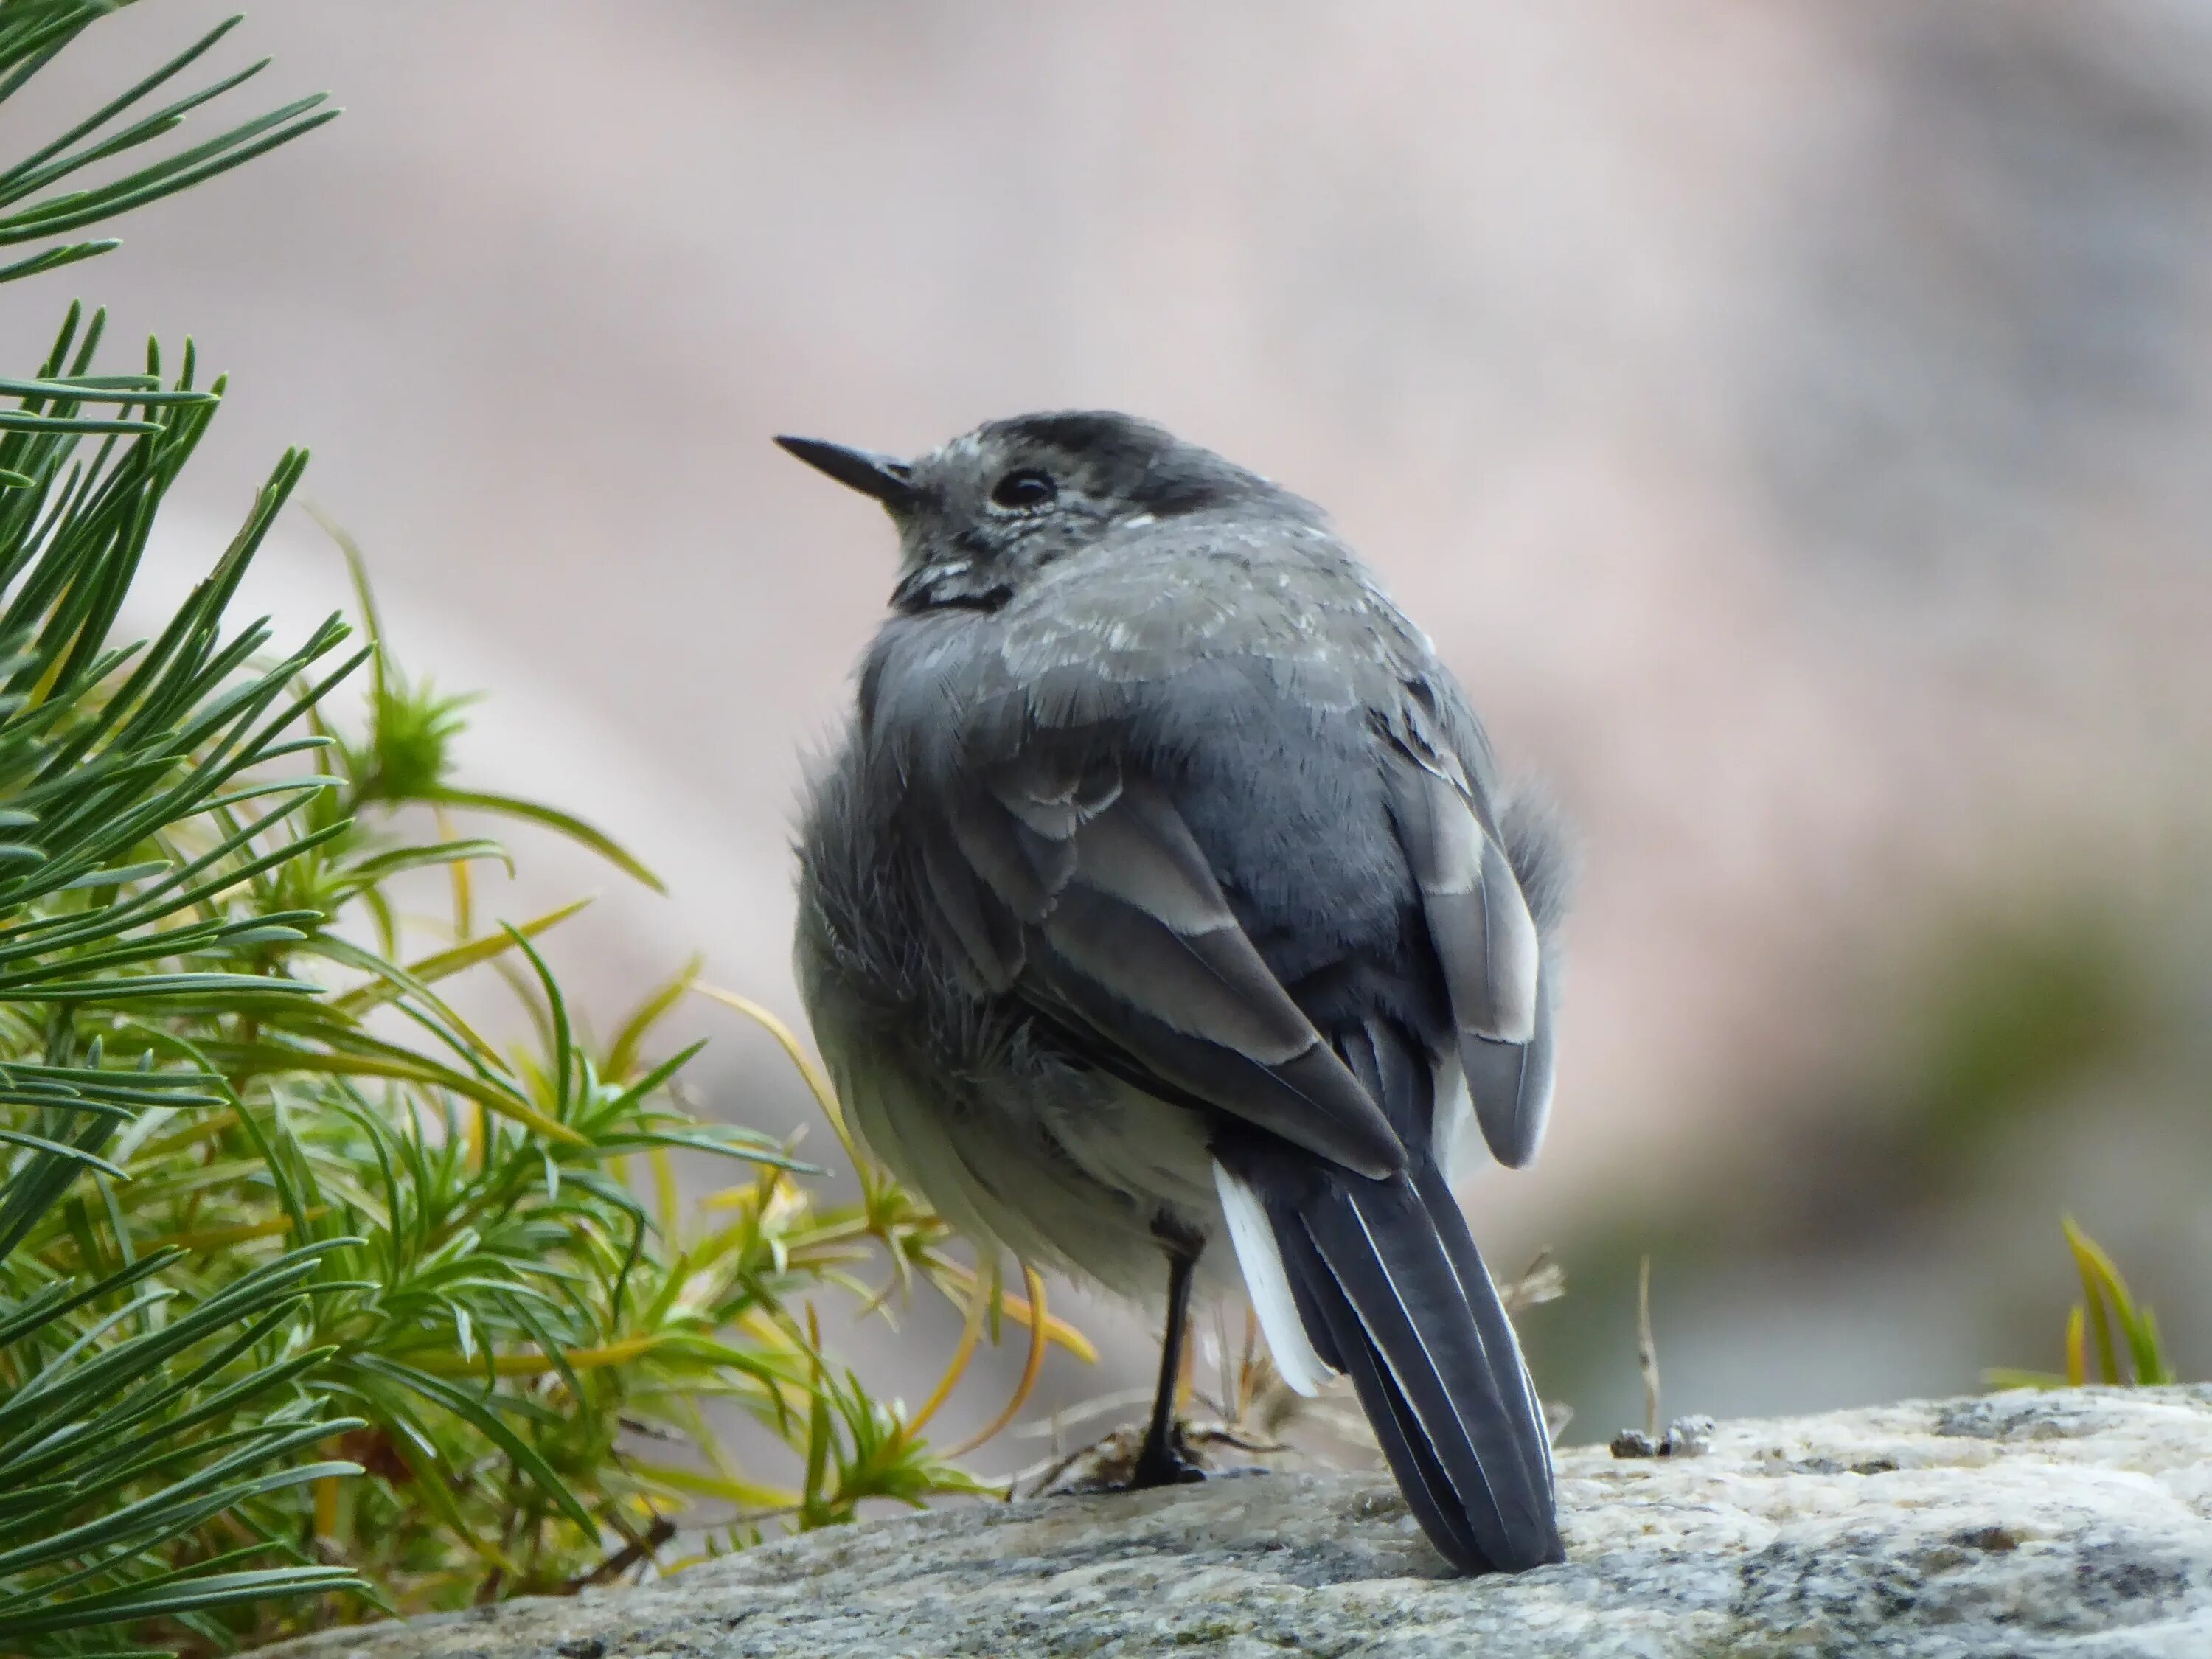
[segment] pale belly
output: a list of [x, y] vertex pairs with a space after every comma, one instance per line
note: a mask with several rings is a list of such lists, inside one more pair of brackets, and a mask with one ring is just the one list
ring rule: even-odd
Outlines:
[[1126, 1296], [1155, 1300], [1165, 1288], [1166, 1257], [1161, 1231], [1208, 1242], [1199, 1263], [1202, 1285], [1225, 1290], [1236, 1282], [1203, 1122], [1191, 1109], [1157, 1100], [1103, 1074], [1030, 1054], [1019, 1061], [1004, 1053], [961, 1066], [927, 1067], [863, 1036], [820, 986], [811, 1008], [818, 1041], [857, 1130], [872, 1151], [966, 1235], [998, 1245], [1034, 1265], [1064, 1268]]

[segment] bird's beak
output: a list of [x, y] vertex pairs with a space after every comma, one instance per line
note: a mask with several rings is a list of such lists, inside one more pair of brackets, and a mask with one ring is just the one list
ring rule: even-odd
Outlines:
[[873, 498], [896, 512], [912, 505], [915, 495], [908, 464], [893, 458], [816, 439], [779, 434], [774, 441], [787, 453], [838, 482]]

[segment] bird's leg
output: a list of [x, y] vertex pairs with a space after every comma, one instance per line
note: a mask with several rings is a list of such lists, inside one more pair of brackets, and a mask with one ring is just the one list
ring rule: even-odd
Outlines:
[[1158, 1384], [1147, 1432], [1128, 1482], [1129, 1491], [1202, 1480], [1206, 1472], [1188, 1456], [1174, 1413], [1187, 1336], [1189, 1304], [1197, 1251], [1174, 1240], [1169, 1243], [1170, 1264], [1169, 1304]]

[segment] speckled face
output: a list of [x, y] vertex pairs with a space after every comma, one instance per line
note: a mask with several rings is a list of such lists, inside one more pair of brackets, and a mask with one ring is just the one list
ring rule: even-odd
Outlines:
[[1143, 502], [1147, 478], [1155, 462], [1182, 447], [1164, 431], [1121, 418], [1062, 416], [1027, 417], [994, 423], [953, 440], [911, 465], [911, 502], [893, 511], [901, 532], [902, 574], [893, 602], [904, 610], [949, 604], [975, 605], [1003, 602], [1028, 574], [1151, 510]]
[[992, 609], [1011, 598], [1033, 572], [1117, 529], [1196, 512], [1274, 490], [1266, 481], [1150, 423], [1110, 412], [1057, 412], [1018, 416], [982, 426], [908, 464], [806, 440], [780, 441], [803, 460], [882, 501], [899, 528], [902, 557], [893, 605], [908, 611], [948, 606]]

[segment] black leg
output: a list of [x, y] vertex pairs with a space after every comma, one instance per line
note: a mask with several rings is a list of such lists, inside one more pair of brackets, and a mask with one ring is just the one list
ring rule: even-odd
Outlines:
[[1168, 1314], [1158, 1380], [1147, 1433], [1128, 1482], [1130, 1491], [1204, 1480], [1204, 1471], [1186, 1455], [1175, 1420], [1175, 1406], [1188, 1328], [1188, 1310], [1195, 1256], [1171, 1249]]

